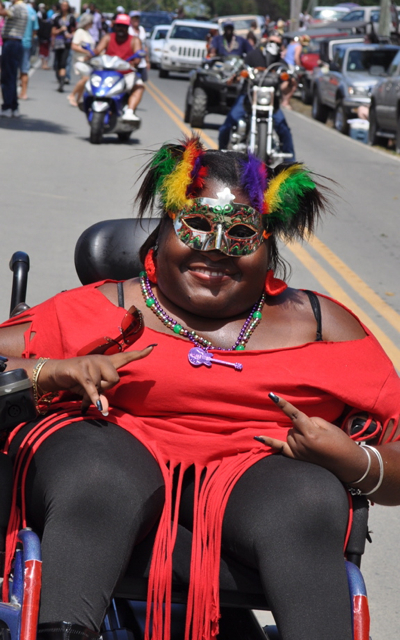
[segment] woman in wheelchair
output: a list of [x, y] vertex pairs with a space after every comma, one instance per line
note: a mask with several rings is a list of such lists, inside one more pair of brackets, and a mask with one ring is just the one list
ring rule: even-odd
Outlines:
[[[285, 272], [276, 241], [304, 238], [313, 228], [326, 202], [321, 188], [302, 164], [284, 165], [272, 170], [250, 155], [204, 150], [196, 137], [178, 145], [166, 144], [154, 155], [146, 168], [138, 198], [141, 217], [159, 205], [160, 222], [140, 251], [145, 269], [140, 276], [121, 283], [107, 280], [62, 293], [2, 324], [0, 353], [9, 356], [8, 368], [24, 367], [33, 381], [38, 417], [35, 423], [22, 425], [9, 434], [5, 450], [14, 461], [16, 490], [8, 535], [6, 571], [10, 568], [14, 535], [21, 524], [35, 528], [42, 540], [43, 578], [38, 637], [48, 640], [96, 637], [116, 585], [126, 569], [134, 546], [156, 527], [147, 601], [153, 604], [153, 639], [168, 638], [173, 548], [179, 523], [193, 532], [185, 640], [209, 640], [218, 633], [219, 601], [218, 583], [220, 551], [257, 570], [283, 640], [349, 640], [353, 637], [349, 594], [343, 555], [349, 520], [349, 489], [357, 490], [375, 502], [388, 505], [400, 504], [400, 387], [398, 375], [374, 337], [349, 310], [326, 296], [289, 288], [276, 274]], [[352, 416], [362, 413], [368, 419], [354, 423]]]

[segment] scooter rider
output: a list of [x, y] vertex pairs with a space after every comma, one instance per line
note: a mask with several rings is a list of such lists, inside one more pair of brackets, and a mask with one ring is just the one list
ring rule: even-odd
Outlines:
[[[130, 17], [125, 14], [118, 14], [114, 22], [114, 32], [104, 35], [95, 49], [95, 54], [98, 55], [105, 53], [108, 55], [114, 55], [126, 60], [141, 49], [141, 43], [138, 37], [129, 35]], [[141, 119], [134, 113], [141, 100], [145, 89], [143, 81], [138, 73], [130, 72], [125, 72], [125, 80], [127, 89], [130, 93], [128, 100], [128, 107], [123, 116], [124, 121], [138, 121]], [[133, 68], [139, 64], [140, 57], [131, 62]]]
[[[276, 36], [270, 36], [267, 41], [262, 44], [246, 55], [244, 59], [245, 64], [253, 68], [265, 69], [275, 62], [280, 61], [279, 48], [279, 43]], [[228, 115], [225, 121], [219, 130], [219, 150], [227, 149], [231, 129], [246, 113], [244, 104], [247, 93], [245, 81], [241, 92]], [[292, 154], [291, 161], [295, 161], [295, 154], [293, 140], [291, 132], [284, 115], [280, 107], [280, 97], [275, 93], [273, 120], [275, 130], [279, 138], [282, 148], [282, 152]]]

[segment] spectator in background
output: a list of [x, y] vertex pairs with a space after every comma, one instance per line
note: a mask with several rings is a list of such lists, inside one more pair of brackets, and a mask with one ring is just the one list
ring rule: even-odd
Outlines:
[[57, 13], [53, 19], [52, 36], [54, 39], [54, 49], [56, 74], [59, 84], [58, 91], [63, 93], [66, 76], [66, 68], [69, 54], [71, 50], [71, 44], [76, 25], [75, 17], [70, 12], [69, 3], [65, 0], [60, 4], [60, 13]]
[[254, 31], [250, 30], [248, 33], [247, 32], [246, 39], [252, 47], [253, 48], [256, 46], [257, 42], [257, 38], [254, 32]]
[[276, 24], [274, 28], [274, 32], [282, 36], [285, 32], [286, 24], [284, 20], [280, 19], [279, 19]]
[[[302, 44], [300, 39], [296, 36], [290, 40], [290, 42], [287, 47], [282, 53], [282, 57], [289, 69], [293, 72], [296, 66], [301, 66], [301, 62]], [[284, 108], [291, 109], [290, 100], [297, 88], [297, 82], [294, 77], [290, 77], [290, 79], [282, 84], [281, 88], [282, 94], [282, 101], [281, 106]]]
[[143, 81], [146, 82], [148, 78], [148, 71], [147, 71], [150, 66], [147, 47], [146, 42], [146, 33], [144, 27], [140, 23], [140, 11], [131, 11], [129, 15], [130, 15], [130, 26], [128, 31], [129, 35], [138, 37], [140, 40], [142, 49], [145, 50], [146, 54], [145, 58], [141, 59], [137, 67]]
[[95, 4], [90, 2], [89, 7], [89, 11], [93, 18], [93, 21], [89, 31], [90, 34], [94, 40], [96, 45], [100, 40], [102, 36], [102, 17]]
[[234, 23], [228, 19], [223, 26], [223, 35], [218, 35], [213, 38], [211, 45], [211, 56], [223, 56], [234, 55], [243, 56], [252, 50], [253, 48], [247, 40], [240, 36], [236, 36], [234, 33]]
[[2, 35], [3, 41], [1, 67], [1, 85], [3, 100], [2, 109], [0, 115], [3, 117], [19, 117], [17, 86], [17, 80], [18, 72], [21, 62], [23, 48], [22, 41], [28, 19], [28, 12], [26, 6], [22, 0], [14, 0], [13, 4], [7, 9], [0, 7], [0, 15], [6, 18]]
[[38, 32], [39, 28], [39, 24], [37, 15], [30, 1], [26, 5], [28, 13], [28, 18], [23, 38], [22, 40], [23, 50], [20, 69], [21, 71], [21, 88], [20, 99], [25, 100], [28, 98], [27, 93], [29, 77], [30, 63], [33, 39]]
[[219, 34], [219, 30], [217, 25], [215, 29], [210, 29], [209, 33], [207, 34], [206, 43], [206, 56], [207, 58], [211, 57], [211, 49], [212, 41], [215, 36]]
[[125, 13], [125, 9], [122, 5], [118, 5], [120, 6], [117, 6], [116, 11], [116, 15], [121, 14], [125, 14], [126, 12]]
[[89, 45], [92, 51], [94, 51], [96, 44], [94, 39], [90, 32], [90, 28], [93, 23], [93, 16], [90, 12], [82, 15], [79, 21], [77, 30], [74, 33], [71, 46], [73, 54], [73, 66], [75, 74], [80, 76], [80, 78], [68, 96], [71, 106], [77, 107], [82, 97], [86, 82], [92, 70], [87, 61], [91, 57], [90, 53], [82, 47], [83, 43]]
[[41, 68], [47, 70], [50, 68], [48, 64], [50, 48], [51, 36], [52, 22], [47, 16], [45, 4], [41, 3], [37, 14], [39, 25], [38, 35], [39, 41], [39, 57], [41, 58], [42, 64]]
[[[2, 39], [2, 31], [4, 26], [5, 20], [3, 16], [0, 16], [0, 67], [1, 65], [1, 57], [3, 40]], [[2, 2], [0, 0], [0, 8], [4, 8], [4, 6]]]
[[271, 20], [270, 16], [266, 15], [265, 17], [264, 26], [262, 30], [261, 36], [262, 40], [263, 38], [267, 38], [269, 36], [271, 31], [273, 30], [274, 24]]

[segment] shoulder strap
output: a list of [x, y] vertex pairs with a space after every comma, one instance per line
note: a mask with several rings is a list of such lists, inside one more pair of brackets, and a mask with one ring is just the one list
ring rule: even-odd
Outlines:
[[317, 328], [316, 337], [315, 341], [323, 341], [322, 332], [322, 317], [320, 303], [317, 295], [313, 292], [309, 290], [303, 291], [306, 293], [310, 301], [311, 306], [317, 323]]
[[118, 306], [124, 308], [124, 295], [123, 282], [117, 282], [118, 300]]

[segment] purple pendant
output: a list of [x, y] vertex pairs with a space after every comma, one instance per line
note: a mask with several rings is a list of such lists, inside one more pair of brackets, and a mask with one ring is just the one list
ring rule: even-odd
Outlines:
[[243, 369], [243, 365], [239, 363], [233, 363], [226, 361], [213, 358], [215, 357], [210, 353], [198, 347], [195, 347], [189, 350], [188, 357], [189, 363], [195, 366], [199, 366], [204, 365], [208, 367], [215, 363], [227, 366], [233, 367], [235, 370], [240, 371]]

